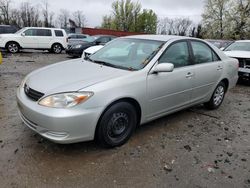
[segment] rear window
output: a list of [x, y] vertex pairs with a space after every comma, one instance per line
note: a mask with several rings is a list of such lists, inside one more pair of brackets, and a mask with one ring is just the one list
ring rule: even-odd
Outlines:
[[55, 36], [59, 37], [63, 37], [64, 36], [62, 31], [60, 30], [55, 30]]

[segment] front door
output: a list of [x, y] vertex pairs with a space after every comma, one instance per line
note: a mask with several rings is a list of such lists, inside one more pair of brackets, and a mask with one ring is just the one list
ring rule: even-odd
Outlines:
[[169, 112], [176, 110], [185, 106], [189, 104], [191, 98], [194, 79], [194, 73], [193, 66], [190, 66], [190, 57], [188, 45], [187, 41], [180, 41], [169, 46], [157, 62], [160, 63], [173, 63], [175, 67], [173, 72], [159, 73], [150, 73], [147, 78], [147, 86], [148, 108], [148, 120], [161, 116]]
[[21, 37], [21, 44], [22, 48], [31, 48], [35, 49], [38, 48], [38, 39], [36, 35], [36, 29], [28, 29], [24, 31]]

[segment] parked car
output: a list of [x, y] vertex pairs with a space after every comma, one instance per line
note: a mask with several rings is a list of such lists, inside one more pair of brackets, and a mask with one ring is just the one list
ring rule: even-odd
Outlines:
[[16, 53], [21, 49], [33, 49], [48, 50], [55, 53], [61, 53], [61, 52], [67, 45], [67, 36], [66, 32], [62, 29], [55, 28], [31, 27], [27, 27], [20, 30], [14, 34], [1, 34], [0, 37], [0, 48], [4, 48], [8, 50], [8, 51], [12, 53]]
[[70, 45], [69, 44], [67, 50], [66, 48], [66, 53], [71, 56], [76, 57], [81, 57], [84, 50], [92, 46], [99, 45], [103, 45], [117, 37], [109, 35], [93, 35], [90, 42], [82, 42]]
[[3, 34], [14, 33], [18, 31], [18, 27], [9, 25], [0, 25], [0, 34]]
[[200, 39], [176, 36], [140, 35], [119, 38], [110, 42], [86, 60], [76, 59], [51, 65], [35, 71], [25, 77], [17, 91], [17, 103], [21, 118], [28, 127], [46, 138], [58, 143], [71, 143], [96, 139], [101, 144], [107, 147], [113, 147], [123, 145], [130, 137], [137, 126], [177, 111], [202, 103], [209, 109], [217, 109], [222, 103], [226, 92], [236, 84], [238, 77], [238, 61], [228, 57], [219, 49]]
[[210, 42], [211, 43], [217, 47], [217, 48], [222, 49], [222, 50], [228, 46], [233, 43], [233, 41], [227, 40], [219, 40], [207, 39], [206, 41]]
[[90, 47], [83, 51], [82, 58], [86, 58], [90, 57], [90, 55], [94, 54], [94, 53], [104, 47], [102, 46], [104, 45], [98, 45]]
[[88, 35], [84, 34], [80, 34], [71, 33], [69, 34], [68, 35], [68, 36], [67, 40], [69, 45], [70, 45], [81, 42], [90, 42], [92, 41], [92, 37], [91, 37]]
[[239, 61], [239, 77], [243, 79], [247, 79], [250, 80], [250, 40], [240, 40], [233, 43], [225, 49], [224, 48], [224, 53], [228, 56], [233, 58], [237, 58]]

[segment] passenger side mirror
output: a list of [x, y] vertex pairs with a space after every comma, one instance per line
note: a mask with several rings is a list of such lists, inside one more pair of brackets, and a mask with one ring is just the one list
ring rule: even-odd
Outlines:
[[25, 33], [21, 33], [21, 36], [25, 36]]
[[172, 72], [174, 69], [174, 65], [171, 63], [161, 63], [157, 65], [156, 65], [153, 70], [154, 73], [167, 72]]

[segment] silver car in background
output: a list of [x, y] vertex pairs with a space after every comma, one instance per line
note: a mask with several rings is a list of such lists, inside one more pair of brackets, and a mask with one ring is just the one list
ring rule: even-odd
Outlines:
[[21, 118], [28, 127], [48, 139], [58, 143], [72, 143], [96, 139], [102, 146], [111, 147], [120, 146], [128, 140], [137, 126], [174, 112], [202, 103], [210, 109], [216, 109], [221, 105], [226, 92], [236, 84], [238, 77], [238, 61], [228, 57], [217, 48], [202, 40], [187, 37], [152, 35], [142, 35], [117, 38], [86, 59], [76, 59], [51, 65], [35, 71], [26, 76], [17, 91], [17, 102]]

